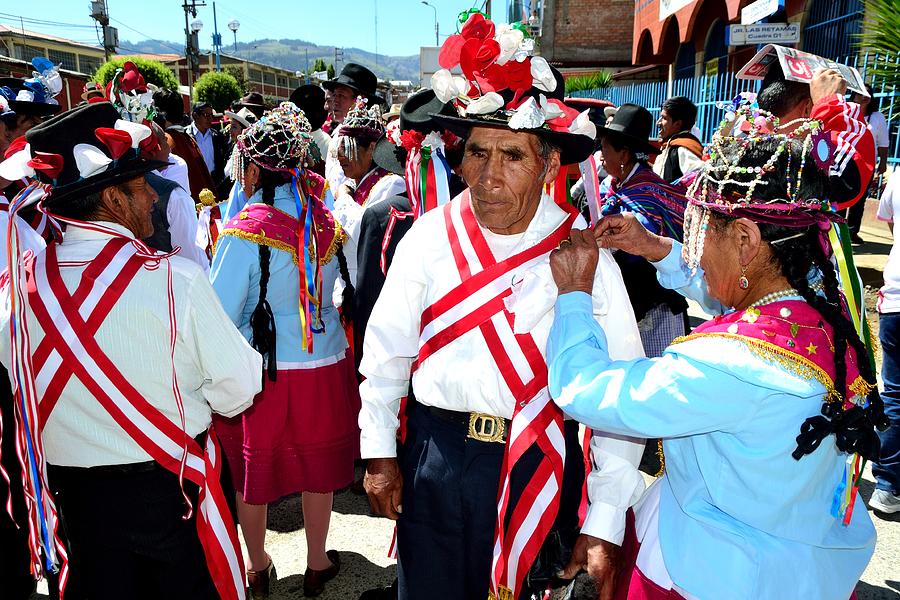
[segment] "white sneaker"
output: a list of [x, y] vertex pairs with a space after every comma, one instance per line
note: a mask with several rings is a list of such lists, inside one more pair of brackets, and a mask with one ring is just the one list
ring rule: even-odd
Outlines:
[[872, 510], [888, 514], [900, 512], [900, 496], [892, 494], [885, 490], [875, 489], [870, 499], [869, 506]]

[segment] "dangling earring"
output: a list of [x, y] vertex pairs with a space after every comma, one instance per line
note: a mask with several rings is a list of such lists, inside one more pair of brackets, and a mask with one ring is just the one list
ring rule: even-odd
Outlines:
[[750, 283], [746, 275], [746, 267], [741, 265], [741, 275], [738, 281], [738, 285], [740, 289], [745, 290], [749, 288]]

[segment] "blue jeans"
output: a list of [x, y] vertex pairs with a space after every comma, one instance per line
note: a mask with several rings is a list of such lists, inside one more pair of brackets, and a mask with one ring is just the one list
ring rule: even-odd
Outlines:
[[900, 313], [880, 314], [880, 327], [879, 336], [883, 360], [881, 373], [884, 385], [882, 396], [886, 414], [891, 422], [890, 428], [880, 434], [881, 444], [881, 454], [879, 462], [871, 466], [876, 479], [876, 488], [900, 495]]

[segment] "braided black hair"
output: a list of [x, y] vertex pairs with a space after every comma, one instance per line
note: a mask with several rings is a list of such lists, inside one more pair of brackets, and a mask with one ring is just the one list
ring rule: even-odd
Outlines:
[[[266, 298], [267, 294], [267, 288], [270, 276], [270, 265], [271, 249], [263, 244], [258, 244], [260, 272], [259, 291], [258, 302], [250, 317], [251, 333], [250, 345], [266, 359], [266, 370], [268, 377], [272, 382], [276, 381], [277, 367], [276, 342], [276, 325], [273, 312]], [[283, 173], [260, 169], [260, 184], [262, 192], [262, 201], [269, 206], [274, 205], [275, 188], [288, 180]]]
[[344, 325], [353, 322], [355, 310], [355, 287], [351, 279], [345, 255], [343, 249], [343, 245], [337, 249], [336, 256], [338, 261], [339, 271], [344, 284], [344, 289], [342, 293], [341, 316], [341, 320]]
[[[885, 429], [888, 423], [877, 387], [875, 371], [866, 347], [845, 311], [835, 268], [822, 249], [818, 224], [801, 229], [763, 223], [758, 223], [762, 239], [769, 244], [779, 271], [811, 307], [815, 309], [833, 330], [835, 373], [834, 387], [841, 400], [822, 404], [821, 414], [809, 418], [802, 424], [792, 456], [797, 460], [815, 451], [828, 435], [835, 434], [837, 449], [849, 453], [857, 452], [868, 460], [877, 460], [881, 444], [875, 429]], [[795, 186], [790, 177], [796, 177], [803, 149], [799, 142], [792, 140], [762, 184], [756, 187], [754, 197], [760, 200], [786, 198], [788, 186]], [[795, 197], [805, 199], [823, 199], [829, 197], [828, 178], [812, 161], [807, 159]], [[864, 406], [855, 404], [845, 411], [848, 349], [852, 350], [860, 375], [872, 388]], [[780, 142], [772, 141], [754, 144], [734, 152], [744, 152], [738, 162], [743, 167], [764, 166], [775, 151]], [[816, 271], [821, 275], [823, 294], [817, 293], [810, 284], [809, 274]], [[744, 194], [747, 188], [728, 183], [723, 190], [723, 194]], [[733, 173], [734, 180], [751, 180], [755, 173]], [[719, 224], [730, 221], [731, 217], [715, 214], [713, 220]]]

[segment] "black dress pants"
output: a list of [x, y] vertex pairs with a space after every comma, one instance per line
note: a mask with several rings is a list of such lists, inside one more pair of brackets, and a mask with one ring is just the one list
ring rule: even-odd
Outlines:
[[[488, 595], [504, 444], [467, 439], [466, 431], [434, 414], [422, 405], [410, 402], [407, 437], [400, 453], [400, 465], [404, 482], [402, 502], [403, 513], [398, 522], [398, 559], [399, 599], [404, 600], [486, 600]], [[567, 563], [579, 531], [578, 514], [585, 473], [582, 450], [578, 438], [578, 423], [566, 420], [564, 432], [567, 454], [558, 516], [518, 598], [526, 600], [543, 591], [552, 576]], [[511, 473], [510, 511], [514, 506], [544, 455], [535, 444], [523, 456]]]
[[65, 595], [67, 600], [175, 599], [182, 600], [215, 600], [219, 597], [211, 579], [196, 527], [197, 503], [197, 486], [185, 480], [185, 488], [195, 507], [191, 519], [182, 520], [187, 509], [176, 476], [153, 462], [118, 470], [114, 467], [84, 468], [49, 466], [50, 486], [54, 491], [67, 541], [70, 564], [70, 576]]

